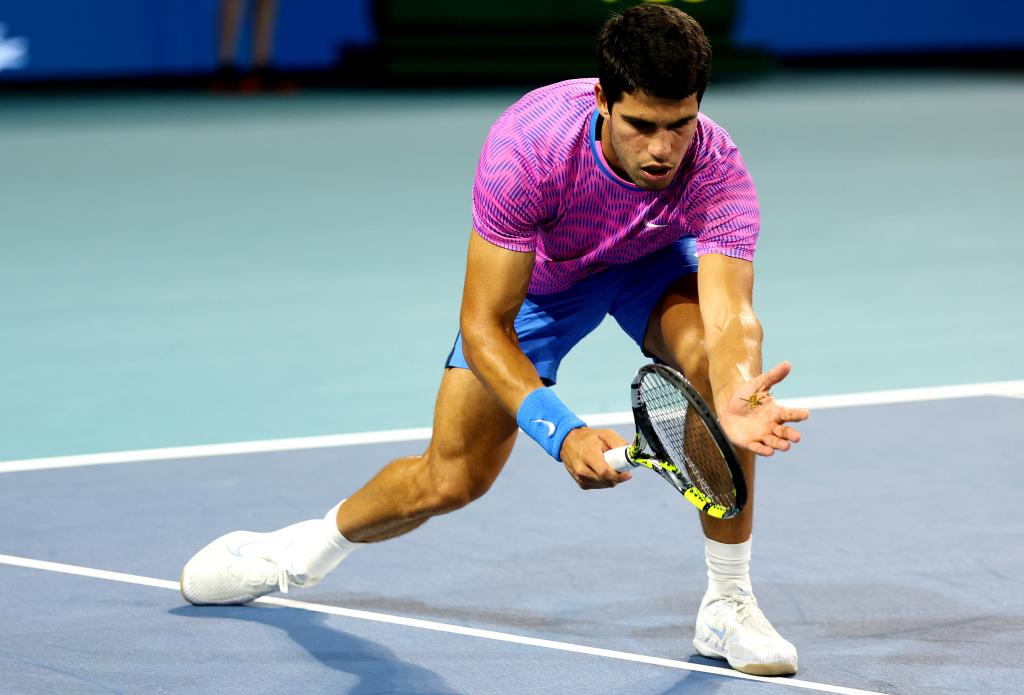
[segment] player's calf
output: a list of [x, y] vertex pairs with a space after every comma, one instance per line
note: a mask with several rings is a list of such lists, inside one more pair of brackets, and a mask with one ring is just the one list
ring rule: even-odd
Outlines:
[[428, 507], [435, 514], [447, 513], [464, 507], [483, 496], [490, 488], [497, 475], [491, 473], [501, 467], [485, 465], [479, 461], [474, 461], [462, 456], [440, 453], [429, 448], [424, 457], [427, 474]]

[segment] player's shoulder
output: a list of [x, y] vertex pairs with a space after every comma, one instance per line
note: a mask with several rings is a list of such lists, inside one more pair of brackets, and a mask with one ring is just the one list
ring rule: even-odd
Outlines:
[[598, 78], [580, 78], [562, 81], [537, 88], [525, 94], [512, 105], [511, 109], [522, 115], [541, 114], [551, 112], [592, 112], [595, 105], [594, 88]]
[[732, 141], [732, 137], [726, 129], [705, 113], [701, 112], [697, 114], [697, 130], [696, 135], [698, 139], [699, 153], [704, 156], [713, 159], [717, 159], [727, 154], [736, 147], [736, 143]]
[[738, 149], [731, 136], [726, 129], [703, 112], [699, 112], [695, 151], [697, 161], [703, 164], [712, 164], [720, 162], [730, 157]]
[[594, 93], [595, 77], [562, 81], [535, 89], [522, 96], [505, 111], [492, 128], [492, 134], [514, 141], [521, 147], [544, 159], [557, 159], [565, 156], [576, 147], [587, 131], [587, 125], [596, 105]]

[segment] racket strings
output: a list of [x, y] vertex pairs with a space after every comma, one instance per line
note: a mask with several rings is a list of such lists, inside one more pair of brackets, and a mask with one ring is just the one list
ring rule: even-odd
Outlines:
[[716, 441], [699, 415], [688, 408], [688, 403], [676, 386], [657, 373], [648, 373], [642, 383], [642, 395], [649, 419], [667, 455], [672, 461], [683, 462], [689, 480], [716, 504], [731, 508], [735, 502], [735, 487], [727, 465]]
[[695, 477], [699, 476], [703, 480], [702, 487], [715, 503], [730, 507], [736, 502], [735, 485], [718, 445], [703, 419], [691, 412], [687, 417], [684, 424], [684, 445], [687, 468]]

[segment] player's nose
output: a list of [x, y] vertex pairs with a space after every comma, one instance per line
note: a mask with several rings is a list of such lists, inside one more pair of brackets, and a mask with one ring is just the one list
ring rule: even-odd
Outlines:
[[650, 141], [648, 147], [648, 153], [654, 158], [659, 161], [666, 161], [670, 159], [672, 148], [671, 140], [668, 133], [655, 135]]

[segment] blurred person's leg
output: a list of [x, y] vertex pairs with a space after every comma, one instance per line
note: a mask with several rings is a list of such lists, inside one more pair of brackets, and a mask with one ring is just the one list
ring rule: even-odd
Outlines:
[[219, 39], [218, 53], [219, 63], [222, 68], [227, 67], [237, 70], [237, 55], [238, 41], [244, 7], [244, 0], [221, 0], [220, 12]]
[[277, 0], [257, 0], [255, 6], [252, 51], [254, 69], [258, 71], [269, 69], [272, 58], [274, 32], [276, 24]]
[[243, 85], [243, 91], [262, 91], [293, 92], [297, 90], [298, 84], [282, 79], [272, 67], [273, 46], [278, 4], [277, 0], [255, 0], [252, 42], [253, 72], [251, 78], [247, 79]]
[[239, 76], [237, 61], [238, 42], [242, 19], [244, 12], [244, 0], [221, 0], [218, 33], [218, 67], [212, 87], [218, 91], [228, 91], [237, 87]]

